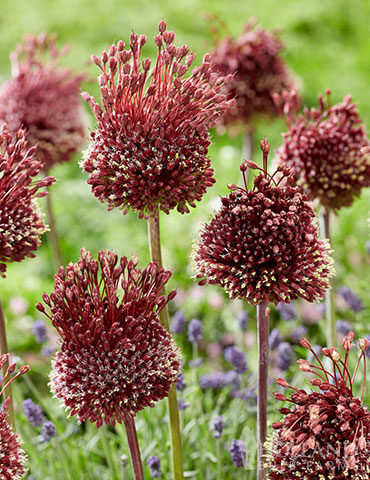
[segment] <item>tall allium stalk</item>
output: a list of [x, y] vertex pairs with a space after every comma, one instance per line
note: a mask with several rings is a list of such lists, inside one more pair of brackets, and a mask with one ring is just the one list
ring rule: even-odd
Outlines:
[[329, 278], [333, 275], [332, 262], [326, 241], [319, 240], [314, 211], [285, 168], [281, 167], [272, 176], [267, 173], [267, 158], [270, 146], [264, 139], [261, 143], [264, 169], [259, 168], [252, 160], [242, 164], [241, 170], [244, 174], [248, 167], [262, 171], [254, 180], [254, 188], [250, 190], [241, 188], [233, 184], [229, 186], [231, 193], [222, 199], [222, 208], [200, 234], [200, 238], [194, 249], [194, 262], [201, 285], [206, 283], [220, 285], [228, 292], [231, 298], [245, 299], [252, 305], [257, 305], [259, 362], [258, 409], [258, 480], [266, 479], [266, 472], [264, 466], [264, 445], [266, 437], [268, 361], [269, 355], [269, 336], [268, 303], [288, 303], [300, 297], [312, 302], [321, 299], [328, 287]]
[[[131, 209], [147, 219], [151, 259], [162, 265], [160, 237], [159, 212], [168, 213], [175, 208], [182, 213], [187, 213], [215, 181], [207, 154], [210, 141], [208, 130], [229, 107], [232, 101], [227, 101], [223, 90], [225, 83], [232, 77], [224, 78], [212, 72], [211, 56], [206, 54], [200, 66], [194, 68], [187, 77], [196, 55], [186, 46], [178, 47], [174, 45], [175, 34], [166, 30], [166, 24], [162, 21], [159, 25], [159, 32], [154, 39], [158, 52], [154, 67], [149, 59], [140, 59], [142, 46], [147, 42], [144, 35], [131, 34], [127, 50], [122, 40], [105, 51], [100, 58], [93, 54], [92, 59], [102, 72], [98, 79], [101, 92], [101, 105], [85, 91], [81, 96], [88, 102], [98, 122], [97, 130], [91, 134], [89, 147], [83, 167], [90, 175], [88, 182], [94, 194], [100, 201], [109, 203], [108, 210], [118, 206], [125, 214]], [[183, 479], [182, 454], [175, 386], [172, 386], [169, 398], [173, 472], [176, 480]], [[165, 307], [161, 313], [161, 321], [165, 328], [169, 329], [168, 313]]]
[[167, 298], [161, 293], [171, 274], [152, 262], [142, 271], [137, 265], [138, 259], [134, 256], [130, 261], [125, 257], [120, 258], [109, 251], [99, 252], [98, 260], [93, 259], [91, 253], [82, 248], [80, 260], [76, 264], [70, 263], [66, 268], [62, 267], [55, 276], [54, 292], [49, 296], [43, 293], [43, 301], [51, 310], [50, 316], [41, 302], [37, 304], [38, 310], [48, 316], [62, 339], [61, 348], [54, 354], [50, 377], [52, 390], [55, 396], [61, 399], [71, 416], [76, 414], [80, 421], [96, 422], [98, 428], [105, 424], [114, 426], [116, 422], [125, 423], [135, 480], [143, 480], [143, 470], [135, 427], [134, 418], [137, 412], [148, 406], [153, 407], [155, 402], [167, 396], [178, 375], [180, 367], [180, 354], [171, 336], [159, 321], [159, 315], [176, 292], [171, 292]]
[[0, 369], [2, 369], [7, 365], [5, 372], [0, 381], [0, 396], [4, 393], [6, 398], [1, 406], [0, 415], [0, 478], [8, 480], [20, 480], [26, 471], [24, 465], [26, 458], [24, 452], [20, 447], [20, 438], [13, 430], [11, 422], [9, 420], [10, 414], [9, 410], [10, 404], [10, 397], [7, 397], [6, 391], [10, 384], [21, 375], [25, 374], [29, 370], [29, 366], [22, 366], [17, 374], [11, 378], [8, 377], [15, 371], [16, 363], [9, 365], [9, 354], [3, 354], [0, 358]]
[[[4, 278], [8, 263], [21, 261], [27, 257], [35, 257], [34, 253], [41, 244], [41, 235], [47, 230], [35, 198], [45, 196], [48, 192], [39, 192], [41, 188], [50, 186], [56, 179], [52, 177], [46, 177], [41, 180], [33, 180], [40, 171], [42, 165], [35, 157], [35, 148], [28, 148], [25, 131], [21, 129], [14, 134], [9, 133], [7, 125], [3, 125], [0, 129], [0, 276]], [[8, 352], [4, 315], [0, 299], [0, 347], [2, 356]], [[13, 411], [12, 402], [9, 404], [9, 417], [13, 422]], [[8, 365], [5, 361], [3, 368], [3, 375], [5, 375]], [[10, 384], [6, 389], [6, 396], [10, 396]]]
[[[306, 338], [301, 340], [302, 346], [309, 350], [314, 359], [313, 363], [303, 359], [298, 361], [301, 371], [312, 374], [311, 384], [320, 390], [307, 392], [303, 389], [292, 386], [283, 378], [276, 379], [277, 384], [293, 391], [289, 397], [280, 392], [275, 394], [276, 399], [285, 402], [284, 408], [279, 409], [284, 418], [272, 425], [277, 432], [271, 436], [269, 448], [270, 480], [291, 480], [299, 478], [352, 479], [365, 480], [369, 478], [370, 430], [370, 411], [363, 403], [366, 381], [367, 356], [369, 349], [369, 339], [360, 339], [358, 343], [361, 352], [353, 372], [349, 364], [350, 351], [354, 336], [353, 331], [343, 338], [344, 358], [335, 347], [322, 349], [322, 353], [328, 360], [332, 367], [326, 368]], [[362, 361], [364, 369], [361, 398], [355, 397], [353, 390], [356, 375]]]
[[[65, 50], [59, 50], [56, 45], [56, 34], [47, 35], [43, 33], [38, 36], [26, 36], [22, 42], [11, 55], [12, 77], [0, 87], [0, 123], [7, 122], [10, 131], [14, 133], [20, 128], [24, 128], [28, 133], [27, 139], [31, 146], [37, 146], [36, 158], [42, 163], [42, 170], [46, 176], [53, 165], [71, 160], [73, 154], [79, 151], [83, 144], [84, 138], [84, 116], [79, 93], [84, 75], [74, 75], [71, 71], [59, 66], [59, 58], [65, 54]], [[62, 264], [62, 260], [50, 196], [47, 197], [47, 210], [50, 229], [50, 238], [58, 266]]]
[[[290, 168], [298, 185], [302, 187], [309, 200], [318, 200], [323, 208], [324, 235], [329, 240], [331, 212], [337, 213], [342, 207], [350, 206], [353, 202], [355, 197], [359, 196], [362, 188], [370, 186], [370, 167], [369, 142], [362, 121], [357, 112], [356, 105], [351, 102], [351, 96], [346, 96], [342, 102], [334, 105], [330, 104], [330, 90], [326, 90], [327, 100], [319, 95], [319, 108], [305, 108], [303, 114], [296, 114], [292, 105], [296, 104], [295, 93], [275, 96], [275, 100], [288, 127], [288, 132], [283, 134], [283, 144], [277, 151], [280, 164]], [[333, 297], [333, 293], [328, 292], [326, 300], [327, 330], [327, 344], [332, 347], [335, 343], [335, 315]]]

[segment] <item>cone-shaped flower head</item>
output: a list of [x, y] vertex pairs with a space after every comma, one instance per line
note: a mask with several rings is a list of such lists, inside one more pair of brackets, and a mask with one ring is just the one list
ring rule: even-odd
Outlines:
[[[160, 323], [158, 316], [161, 309], [174, 295], [174, 291], [166, 298], [159, 293], [170, 277], [170, 272], [158, 268], [157, 263], [150, 263], [142, 272], [137, 266], [137, 257], [128, 261], [126, 257], [120, 258], [108, 251], [99, 253], [99, 260], [93, 259], [91, 253], [82, 249], [79, 262], [60, 269], [55, 276], [55, 291], [50, 296], [43, 294], [43, 300], [50, 307], [52, 324], [58, 331], [62, 340], [60, 350], [55, 353], [52, 363], [51, 387], [56, 397], [61, 398], [71, 415], [77, 415], [80, 421], [97, 422], [98, 428], [104, 423], [114, 425], [116, 421], [121, 422], [127, 417], [167, 396], [172, 383], [177, 379], [180, 366], [179, 353], [170, 335]], [[40, 302], [36, 307], [46, 314], [43, 306]]]
[[211, 55], [204, 56], [201, 66], [195, 67], [190, 75], [185, 76], [196, 56], [187, 46], [177, 47], [173, 44], [175, 34], [166, 30], [166, 24], [162, 21], [159, 25], [159, 33], [154, 39], [159, 52], [153, 68], [149, 59], [141, 59], [141, 50], [147, 37], [131, 34], [127, 51], [123, 40], [112, 46], [100, 58], [95, 55], [91, 58], [102, 71], [99, 81], [101, 92], [101, 107], [86, 91], [82, 96], [89, 104], [98, 122], [96, 132], [91, 133], [90, 144], [83, 167], [90, 175], [88, 182], [95, 196], [102, 202], [107, 202], [110, 208], [119, 207], [125, 213], [130, 209], [139, 212], [140, 217], [149, 215], [158, 208], [166, 213], [175, 208], [182, 213], [186, 213], [214, 182], [213, 174], [207, 154], [210, 141], [208, 129], [215, 125], [218, 118], [229, 106], [222, 91], [226, 79], [211, 72]]
[[226, 87], [229, 99], [235, 98], [235, 102], [220, 120], [219, 124], [225, 126], [231, 126], [242, 125], [245, 130], [245, 125], [251, 122], [256, 115], [273, 116], [279, 115], [273, 100], [273, 93], [280, 93], [285, 89], [293, 87], [292, 80], [285, 63], [280, 54], [284, 46], [276, 33], [268, 32], [252, 21], [245, 25], [243, 34], [235, 39], [229, 36], [221, 40], [212, 54], [216, 71], [224, 75], [233, 74], [233, 79]]
[[285, 166], [291, 168], [297, 183], [303, 188], [310, 200], [317, 199], [328, 210], [336, 210], [352, 204], [355, 197], [360, 195], [362, 187], [370, 187], [370, 168], [369, 141], [355, 105], [351, 101], [351, 96], [344, 97], [343, 102], [330, 106], [330, 90], [327, 94], [328, 99], [326, 105], [323, 96], [319, 95], [319, 108], [305, 109], [303, 114], [295, 115], [289, 105], [289, 100], [284, 101], [277, 96], [275, 101], [289, 114], [285, 117], [289, 130], [283, 136], [284, 143], [277, 151], [280, 163]]
[[[353, 339], [353, 331], [342, 340], [345, 352], [344, 357], [334, 348], [325, 348], [321, 351], [333, 364], [333, 370], [325, 368], [306, 338], [301, 340], [301, 344], [310, 351], [316, 360], [314, 365], [305, 360], [298, 361], [301, 370], [317, 375], [311, 381], [313, 386], [318, 387], [319, 391], [312, 391], [308, 393], [303, 389], [296, 389], [281, 378], [276, 380], [279, 385], [294, 390], [288, 399], [283, 393], [275, 393], [276, 398], [287, 403], [280, 411], [283, 415], [282, 420], [272, 425], [276, 432], [271, 438], [269, 448], [270, 457], [269, 461], [270, 471], [269, 478], [273, 480], [308, 479], [327, 479], [338, 480], [347, 479], [366, 480], [370, 478], [369, 458], [370, 452], [370, 413], [367, 407], [362, 404], [366, 380], [366, 353], [369, 347], [369, 341], [365, 339], [358, 341], [361, 352], [354, 374], [350, 373], [349, 360], [349, 353]], [[355, 397], [352, 391], [359, 363], [363, 360], [365, 367], [361, 400]]]
[[[0, 413], [0, 478], [6, 480], [20, 480], [25, 472], [24, 464], [26, 459], [24, 452], [20, 447], [21, 438], [13, 431], [11, 425], [9, 424], [8, 417], [9, 398], [8, 397], [2, 406]], [[0, 382], [0, 396], [4, 391], [6, 386], [19, 376], [26, 373], [30, 368], [27, 366], [23, 366], [15, 376], [9, 379], [10, 374], [12, 374], [16, 367], [15, 363], [9, 366], [6, 373]], [[0, 357], [0, 370], [9, 361], [9, 354], [5, 354]]]
[[[230, 184], [231, 193], [222, 199], [222, 208], [209, 223], [205, 225], [195, 246], [193, 256], [198, 278], [205, 278], [199, 283], [220, 284], [229, 294], [231, 298], [243, 298], [253, 305], [263, 302], [289, 302], [301, 296], [311, 302], [321, 298], [328, 287], [328, 281], [333, 272], [333, 261], [329, 255], [326, 241], [319, 240], [315, 212], [297, 186], [292, 185], [292, 179], [285, 170], [280, 168], [281, 178], [277, 181], [264, 170], [254, 179], [254, 188], [248, 191]], [[258, 168], [254, 162], [249, 161], [242, 164], [241, 169], [244, 172], [247, 167]], [[269, 144], [261, 142], [263, 148], [269, 150]]]
[[84, 116], [79, 92], [83, 75], [74, 75], [71, 71], [58, 66], [59, 57], [64, 53], [56, 48], [56, 35], [41, 34], [37, 37], [28, 35], [11, 56], [12, 66], [12, 78], [3, 84], [0, 90], [0, 122], [7, 122], [11, 131], [16, 132], [20, 127], [25, 128], [29, 132], [28, 139], [32, 146], [38, 145], [37, 156], [42, 163], [44, 171], [48, 171], [54, 164], [69, 161], [74, 153], [81, 149], [84, 138]]
[[32, 257], [41, 243], [40, 238], [46, 229], [35, 199], [47, 194], [47, 192], [37, 192], [41, 188], [51, 185], [56, 179], [52, 177], [46, 177], [42, 180], [36, 182], [34, 178], [41, 170], [41, 163], [35, 159], [35, 148], [28, 148], [24, 130], [20, 130], [14, 135], [9, 133], [6, 124], [0, 128], [0, 275], [3, 276], [6, 269], [6, 263], [22, 260], [26, 257]]

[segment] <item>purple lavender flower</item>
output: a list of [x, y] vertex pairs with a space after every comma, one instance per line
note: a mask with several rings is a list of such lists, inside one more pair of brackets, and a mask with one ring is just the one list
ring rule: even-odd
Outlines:
[[237, 320], [240, 330], [244, 331], [247, 329], [249, 318], [249, 313], [243, 310], [238, 313]]
[[54, 437], [57, 435], [55, 424], [49, 420], [45, 421], [42, 427], [42, 435], [41, 433], [42, 442], [47, 442], [49, 441]]
[[235, 440], [235, 439], [231, 441], [230, 451], [231, 457], [236, 467], [240, 468], [241, 467], [246, 466], [246, 448], [244, 442], [240, 440]]
[[283, 338], [280, 332], [277, 328], [273, 328], [275, 329], [272, 329], [269, 337], [269, 345], [271, 350], [275, 350], [283, 340]]
[[181, 310], [177, 310], [173, 316], [171, 324], [171, 332], [175, 333], [176, 334], [181, 334], [185, 328], [186, 324], [186, 319], [184, 314]]
[[301, 338], [305, 337], [308, 331], [308, 329], [304, 326], [299, 326], [299, 327], [293, 330], [291, 334], [291, 337], [293, 342], [298, 344], [299, 343]]
[[337, 320], [335, 324], [335, 327], [338, 332], [344, 337], [345, 336], [351, 331], [353, 330], [352, 324], [350, 322], [343, 320]]
[[33, 323], [32, 328], [33, 333], [35, 337], [36, 342], [40, 343], [40, 344], [44, 343], [48, 341], [48, 337], [47, 332], [46, 325], [42, 320], [38, 320]]
[[179, 373], [178, 378], [176, 382], [176, 389], [181, 392], [185, 389], [186, 385], [186, 384], [183, 373]]
[[234, 347], [229, 347], [225, 349], [225, 351], [224, 355], [226, 360], [232, 364], [234, 368], [237, 373], [242, 374], [246, 372], [248, 370], [246, 358], [244, 352], [237, 348], [233, 346]]
[[228, 387], [235, 389], [239, 388], [240, 384], [240, 379], [238, 374], [234, 371], [230, 371], [224, 372], [215, 371], [210, 373], [202, 375], [199, 380], [200, 387], [205, 390], [205, 389], [218, 390]]
[[[366, 350], [366, 355], [369, 359], [370, 357], [370, 349]], [[370, 335], [367, 335], [364, 337], [370, 341]]]
[[347, 287], [343, 286], [339, 288], [338, 292], [340, 296], [344, 299], [350, 309], [357, 313], [363, 310], [364, 306], [362, 301], [358, 295], [350, 289]]
[[291, 303], [287, 303], [281, 302], [277, 304], [277, 309], [279, 312], [284, 321], [289, 321], [295, 319], [297, 316], [297, 312], [295, 306]]
[[214, 438], [218, 439], [220, 438], [225, 427], [226, 426], [223, 420], [223, 417], [221, 416], [217, 416], [212, 423], [211, 428], [212, 429]]
[[233, 390], [230, 392], [230, 396], [234, 398], [238, 398], [249, 404], [256, 404], [257, 400], [256, 389], [255, 387], [249, 388], [247, 387], [243, 389]]
[[187, 402], [183, 399], [178, 399], [178, 407], [179, 411], [183, 411], [184, 410], [190, 406], [190, 403]]
[[365, 248], [368, 254], [370, 255], [370, 241], [366, 242]]
[[188, 338], [191, 343], [198, 343], [202, 340], [203, 336], [203, 334], [202, 325], [200, 321], [196, 319], [192, 319], [194, 320], [191, 320], [188, 326]]
[[203, 363], [203, 362], [202, 358], [198, 357], [193, 360], [190, 360], [188, 363], [191, 368], [199, 368]]
[[289, 369], [294, 357], [294, 352], [292, 346], [287, 342], [283, 342], [279, 344], [278, 349], [277, 364], [278, 368], [284, 371], [288, 370]]
[[49, 356], [53, 354], [55, 350], [55, 347], [51, 345], [44, 345], [41, 350], [41, 354], [45, 356]]
[[159, 477], [162, 475], [160, 463], [160, 460], [158, 456], [151, 456], [147, 458], [147, 463], [149, 467], [151, 477]]
[[41, 426], [43, 424], [44, 420], [44, 414], [40, 406], [32, 401], [29, 397], [28, 399], [24, 400], [23, 404], [23, 408], [27, 418], [30, 423], [35, 427]]

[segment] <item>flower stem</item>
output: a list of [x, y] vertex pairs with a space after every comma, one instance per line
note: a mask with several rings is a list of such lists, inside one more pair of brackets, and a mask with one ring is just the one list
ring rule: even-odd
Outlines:
[[[251, 127], [247, 127], [247, 128], [242, 138], [242, 161], [246, 160], [250, 160], [252, 159], [253, 151], [253, 130]], [[245, 173], [246, 187], [247, 188], [248, 188], [249, 178], [249, 173], [250, 169], [248, 168]]]
[[46, 201], [48, 221], [50, 230], [49, 232], [49, 236], [54, 254], [54, 261], [57, 265], [56, 266], [59, 270], [59, 265], [63, 265], [63, 261], [59, 243], [59, 240], [56, 228], [55, 220], [52, 207], [51, 197], [50, 190], [46, 197]]
[[258, 393], [257, 416], [257, 445], [258, 449], [257, 464], [257, 476], [258, 480], [266, 480], [266, 470], [264, 467], [264, 446], [267, 434], [267, 404], [268, 382], [269, 345], [269, 318], [267, 310], [268, 302], [263, 302], [257, 305], [257, 319], [258, 341]]
[[220, 442], [221, 442], [220, 438], [217, 438], [216, 441], [217, 460], [217, 480], [222, 480], [222, 465], [221, 450], [221, 446]]
[[[8, 349], [6, 332], [5, 321], [1, 301], [0, 299], [0, 347], [1, 355], [9, 353], [9, 349]], [[10, 384], [5, 388], [3, 397], [5, 402], [6, 398], [10, 397], [10, 403], [8, 409], [8, 413], [9, 423], [15, 428], [14, 412], [13, 403], [11, 395], [11, 386]], [[2, 377], [4, 378], [6, 374], [9, 364], [7, 360], [2, 369]]]
[[[336, 341], [335, 318], [334, 293], [334, 280], [332, 276], [329, 281], [329, 289], [325, 295], [326, 317], [326, 328], [327, 346], [330, 347], [335, 346]], [[327, 209], [323, 215], [324, 237], [330, 241], [330, 221], [329, 212]]]
[[135, 425], [134, 419], [130, 414], [124, 421], [128, 443], [129, 445], [132, 466], [134, 478], [134, 480], [144, 480], [144, 475], [140, 452]]
[[[172, 464], [172, 468], [174, 480], [183, 480], [182, 440], [181, 439], [179, 415], [177, 399], [176, 386], [174, 382], [167, 398], [169, 415], [170, 429]], [[160, 238], [160, 233], [159, 214], [157, 210], [154, 216], [148, 218], [148, 232], [150, 253], [151, 261], [158, 263], [159, 267], [163, 266], [162, 260]], [[169, 318], [167, 305], [160, 311], [160, 320], [163, 326], [169, 331]], [[163, 287], [161, 294], [165, 295], [165, 290]]]

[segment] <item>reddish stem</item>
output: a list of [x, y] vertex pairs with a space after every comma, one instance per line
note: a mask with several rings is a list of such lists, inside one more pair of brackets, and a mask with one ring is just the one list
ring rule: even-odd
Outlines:
[[135, 425], [134, 418], [130, 416], [124, 420], [127, 438], [129, 446], [132, 466], [134, 478], [136, 480], [144, 480], [144, 475], [140, 452]]
[[[5, 322], [4, 316], [2, 308], [1, 299], [0, 302], [0, 346], [1, 356], [9, 352], [7, 341]], [[14, 412], [13, 403], [11, 395], [11, 385], [6, 385], [4, 392], [4, 402], [10, 396], [10, 402], [8, 410], [9, 414], [9, 418], [10, 424], [14, 426]], [[2, 370], [2, 377], [5, 378], [9, 364], [8, 359], [4, 364]]]

